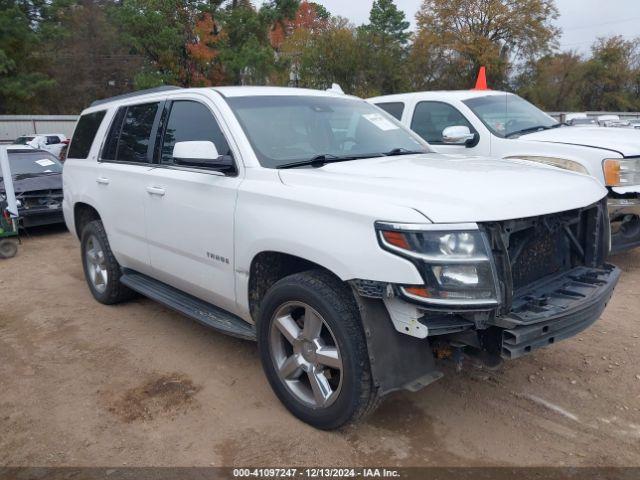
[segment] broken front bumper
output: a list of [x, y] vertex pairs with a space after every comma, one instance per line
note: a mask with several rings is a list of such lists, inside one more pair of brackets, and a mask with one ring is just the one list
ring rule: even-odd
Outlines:
[[529, 288], [514, 298], [513, 307], [510, 314], [498, 320], [498, 326], [503, 327], [501, 357], [508, 359], [517, 358], [534, 350], [573, 336], [589, 327], [599, 318], [610, 299], [620, 276], [620, 270], [611, 264], [600, 268], [578, 267]]
[[608, 197], [608, 205], [609, 217], [612, 225], [611, 246], [611, 255], [615, 254], [640, 246], [640, 198], [620, 198]]
[[43, 208], [19, 209], [18, 211], [21, 224], [25, 228], [63, 223], [64, 223], [62, 208], [53, 208], [41, 207]]

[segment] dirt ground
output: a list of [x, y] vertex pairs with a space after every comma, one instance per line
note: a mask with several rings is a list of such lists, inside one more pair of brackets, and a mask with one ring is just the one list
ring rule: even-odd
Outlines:
[[292, 418], [272, 393], [262, 373], [255, 345], [218, 334], [153, 302], [142, 298], [110, 308], [94, 301], [85, 285], [77, 241], [64, 229], [43, 230], [24, 241], [16, 258], [0, 262], [0, 465], [25, 466], [309, 466], [472, 466], [503, 465], [640, 466], [640, 250], [611, 259], [625, 271], [621, 282], [602, 319], [583, 334], [489, 372], [470, 367], [459, 373], [447, 367], [445, 378], [418, 393], [391, 395], [376, 413], [361, 424], [336, 432], [320, 432]]

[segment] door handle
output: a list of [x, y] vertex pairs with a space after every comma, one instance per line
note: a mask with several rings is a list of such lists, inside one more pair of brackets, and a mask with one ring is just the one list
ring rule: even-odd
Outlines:
[[111, 182], [110, 181], [108, 178], [102, 177], [98, 177], [96, 180], [96, 181], [98, 184], [107, 185]]
[[164, 196], [165, 194], [165, 190], [164, 188], [149, 186], [146, 189], [149, 194], [153, 195]]

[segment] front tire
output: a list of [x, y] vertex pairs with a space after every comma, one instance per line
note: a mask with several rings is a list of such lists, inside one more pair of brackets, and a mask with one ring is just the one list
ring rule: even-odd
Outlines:
[[361, 418], [372, 410], [376, 404], [377, 395], [372, 379], [365, 337], [359, 313], [352, 294], [344, 284], [327, 272], [315, 270], [291, 275], [282, 279], [272, 286], [262, 301], [258, 323], [258, 343], [262, 364], [267, 378], [275, 393], [289, 411], [304, 422], [321, 429], [335, 429]]
[[111, 250], [103, 223], [99, 220], [94, 220], [85, 225], [82, 231], [81, 242], [82, 261], [86, 280], [92, 294], [98, 302], [109, 305], [114, 304], [130, 299], [136, 294], [119, 282], [122, 274], [121, 268]]

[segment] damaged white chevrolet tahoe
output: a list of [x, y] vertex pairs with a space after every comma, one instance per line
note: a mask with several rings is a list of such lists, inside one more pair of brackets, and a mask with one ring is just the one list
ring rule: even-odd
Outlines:
[[227, 87], [199, 89], [165, 89], [96, 101], [79, 119], [64, 168], [64, 212], [67, 225], [80, 238], [84, 270], [91, 293], [100, 302], [113, 305], [138, 292], [217, 330], [241, 338], [257, 340], [264, 371], [276, 395], [295, 416], [319, 428], [331, 430], [371, 412], [381, 396], [400, 389], [415, 391], [442, 377], [436, 357], [468, 355], [490, 363], [518, 357], [576, 334], [598, 320], [619, 278], [619, 269], [605, 263], [610, 241], [605, 189], [595, 178], [528, 162], [456, 157], [433, 153], [420, 137], [366, 101], [329, 92], [257, 87]]

